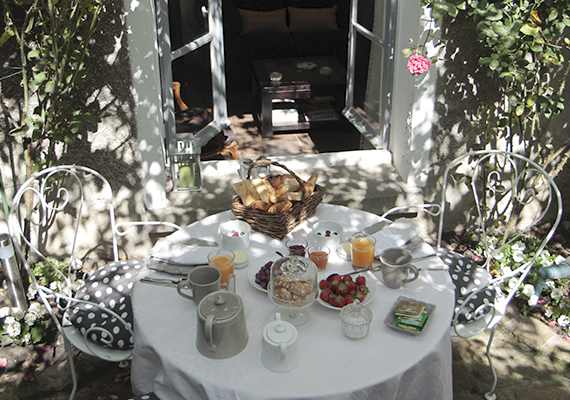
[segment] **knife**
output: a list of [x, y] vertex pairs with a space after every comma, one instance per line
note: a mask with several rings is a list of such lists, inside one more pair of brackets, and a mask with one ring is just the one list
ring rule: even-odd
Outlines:
[[186, 278], [174, 279], [165, 279], [159, 278], [145, 277], [140, 280], [140, 282], [154, 284], [168, 286], [177, 286], [179, 282], [183, 281]]
[[185, 245], [189, 246], [208, 247], [219, 247], [219, 244], [215, 241], [206, 240], [202, 239], [194, 238], [190, 238], [186, 240], [181, 242], [177, 242], [177, 244]]
[[390, 220], [385, 220], [378, 222], [363, 229], [362, 232], [371, 235], [381, 230], [385, 227], [391, 224], [393, 222]]

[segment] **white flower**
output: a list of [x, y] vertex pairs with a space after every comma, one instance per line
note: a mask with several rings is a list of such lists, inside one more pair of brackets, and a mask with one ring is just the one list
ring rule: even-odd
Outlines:
[[494, 252], [493, 255], [494, 258], [498, 260], [502, 260], [504, 257], [504, 252]]
[[13, 316], [9, 316], [4, 320], [4, 324], [6, 325], [10, 325], [16, 323], [17, 323], [14, 317]]
[[22, 339], [24, 344], [27, 344], [31, 343], [31, 333], [28, 333], [24, 335]]
[[508, 281], [508, 285], [510, 289], [513, 289], [517, 287], [518, 280], [516, 279], [518, 278], [512, 278]]
[[27, 297], [30, 300], [34, 299], [37, 294], [37, 289], [36, 285], [32, 283], [28, 288]]
[[533, 307], [537, 305], [539, 298], [539, 296], [537, 296], [533, 294], [534, 295], [531, 295], [528, 301], [529, 306]]
[[520, 263], [524, 261], [524, 255], [523, 251], [517, 250], [518, 251], [514, 251], [513, 256], [512, 255], [514, 261], [518, 263]]
[[543, 267], [548, 267], [552, 265], [552, 262], [546, 258], [542, 257], [540, 261], [540, 265]]
[[555, 282], [551, 280], [547, 280], [544, 285], [549, 288], [554, 289], [555, 287]]
[[561, 327], [565, 327], [569, 325], [570, 325], [570, 319], [567, 315], [563, 315], [559, 317], [557, 321], [558, 323]]
[[507, 276], [511, 274], [512, 273], [512, 269], [509, 267], [505, 267], [501, 269], [502, 273], [502, 276]]
[[550, 310], [549, 308], [545, 310], [545, 316], [548, 318], [552, 317], [552, 313], [551, 308]]
[[35, 322], [37, 320], [37, 316], [33, 313], [26, 313], [24, 320], [27, 325], [32, 326]]
[[10, 311], [11, 311], [10, 307], [4, 307], [0, 308], [0, 319], [3, 318], [8, 317], [6, 316], [10, 315]]
[[32, 302], [29, 307], [28, 312], [35, 314], [37, 316], [41, 310], [41, 304], [37, 302]]
[[554, 288], [551, 293], [551, 297], [554, 299], [555, 299], [559, 298], [563, 296], [563, 293], [561, 289], [559, 288]]
[[20, 323], [16, 322], [13, 323], [9, 324], [8, 325], [6, 331], [6, 332], [9, 336], [14, 338], [18, 336], [21, 332], [21, 328]]
[[525, 243], [521, 241], [518, 241], [512, 245], [511, 248], [515, 251], [519, 251], [523, 252], [526, 248], [526, 247]]
[[12, 311], [14, 316], [17, 321], [18, 319], [18, 321], [23, 319], [25, 315], [25, 311], [22, 310], [18, 308], [13, 308]]
[[49, 288], [54, 291], [58, 290], [59, 289], [58, 284], [58, 282], [56, 281], [54, 281], [50, 283]]
[[555, 258], [554, 263], [556, 264], [560, 264], [566, 260], [562, 255], [559, 255]]
[[534, 295], [535, 289], [535, 287], [531, 284], [525, 284], [523, 288], [523, 292], [525, 295], [530, 297], [530, 296]]

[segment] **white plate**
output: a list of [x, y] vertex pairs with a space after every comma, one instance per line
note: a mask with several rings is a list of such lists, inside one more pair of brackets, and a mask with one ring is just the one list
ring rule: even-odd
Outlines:
[[[371, 302], [374, 297], [376, 293], [376, 289], [375, 280], [371, 274], [364, 272], [365, 273], [351, 275], [354, 282], [358, 276], [365, 276], [366, 280], [366, 285], [369, 289], [369, 293], [365, 297], [364, 301], [361, 304], [365, 305]], [[327, 302], [324, 302], [321, 298], [320, 300], [320, 295], [321, 289], [319, 289], [319, 294], [317, 298], [317, 302], [323, 306], [327, 308], [339, 311], [343, 308], [333, 306]], [[325, 278], [333, 273], [324, 273], [320, 274], [318, 278], [319, 282]]]
[[276, 261], [276, 258], [267, 258], [260, 262], [255, 263], [251, 265], [248, 269], [247, 273], [249, 282], [257, 289], [264, 292], [267, 292], [267, 290], [258, 285], [255, 281], [256, 277], [255, 277], [263, 265], [264, 266], [267, 262], [272, 261]]

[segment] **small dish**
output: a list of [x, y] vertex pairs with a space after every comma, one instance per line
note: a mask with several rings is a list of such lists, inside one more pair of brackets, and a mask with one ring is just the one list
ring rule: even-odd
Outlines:
[[331, 251], [336, 251], [340, 244], [343, 234], [343, 229], [342, 225], [332, 221], [320, 221], [313, 225], [312, 230], [312, 235], [314, 242], [323, 245], [327, 246]]
[[[425, 329], [429, 322], [429, 320], [434, 311], [436, 307], [435, 305], [419, 300], [402, 296], [400, 296], [395, 302], [390, 310], [384, 320], [384, 324], [392, 329], [409, 334], [414, 335], [420, 335]], [[419, 301], [425, 304], [425, 310], [428, 315], [424, 325], [421, 331], [415, 331], [399, 327], [396, 324], [396, 318], [395, 311], [401, 300], [415, 301]]]
[[[364, 300], [359, 304], [366, 305], [372, 301], [376, 293], [376, 288], [375, 281], [371, 279], [371, 275], [365, 275], [366, 273], [361, 274], [352, 275], [354, 281], [357, 277], [362, 275], [366, 277], [367, 282], [366, 286], [369, 288], [369, 293], [365, 296]], [[327, 308], [339, 311], [343, 308], [336, 307], [324, 301], [320, 297], [321, 289], [319, 289], [319, 294], [317, 298], [317, 302], [323, 306]], [[331, 273], [325, 273], [321, 274], [320, 273], [318, 278], [319, 282], [323, 279], [326, 279], [327, 276], [331, 275]]]
[[340, 244], [337, 250], [337, 255], [342, 259], [347, 261], [351, 261], [351, 249], [350, 244], [349, 242], [345, 242], [341, 244]]
[[235, 251], [234, 254], [235, 255], [234, 264], [235, 269], [242, 269], [248, 266], [248, 256], [245, 252], [239, 251]]
[[248, 280], [253, 287], [257, 289], [266, 293], [268, 289], [263, 289], [260, 285], [255, 282], [256, 278], [256, 274], [258, 273], [262, 266], [266, 265], [268, 262], [272, 262], [276, 260], [273, 258], [268, 258], [266, 259], [265, 259], [260, 262], [253, 264], [249, 267], [247, 272]]

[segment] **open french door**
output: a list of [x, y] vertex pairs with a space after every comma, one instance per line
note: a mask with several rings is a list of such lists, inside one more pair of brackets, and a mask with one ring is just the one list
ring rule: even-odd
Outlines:
[[[192, 141], [192, 145], [199, 149], [211, 139], [231, 124], [227, 112], [222, 13], [221, 0], [156, 0], [157, 10], [158, 42], [159, 43], [163, 109], [165, 126], [166, 164], [170, 163], [169, 156], [178, 153]], [[211, 121], [197, 132], [185, 134], [184, 127], [177, 126], [176, 113], [180, 108], [176, 100], [181, 101], [191, 110], [211, 110]], [[180, 82], [180, 96], [175, 96], [173, 82]], [[190, 113], [190, 117], [201, 117]]]
[[397, 0], [352, 0], [349, 33], [346, 100], [343, 114], [370, 143], [374, 147], [378, 149], [387, 149], [389, 142], [394, 66], [397, 8]]

